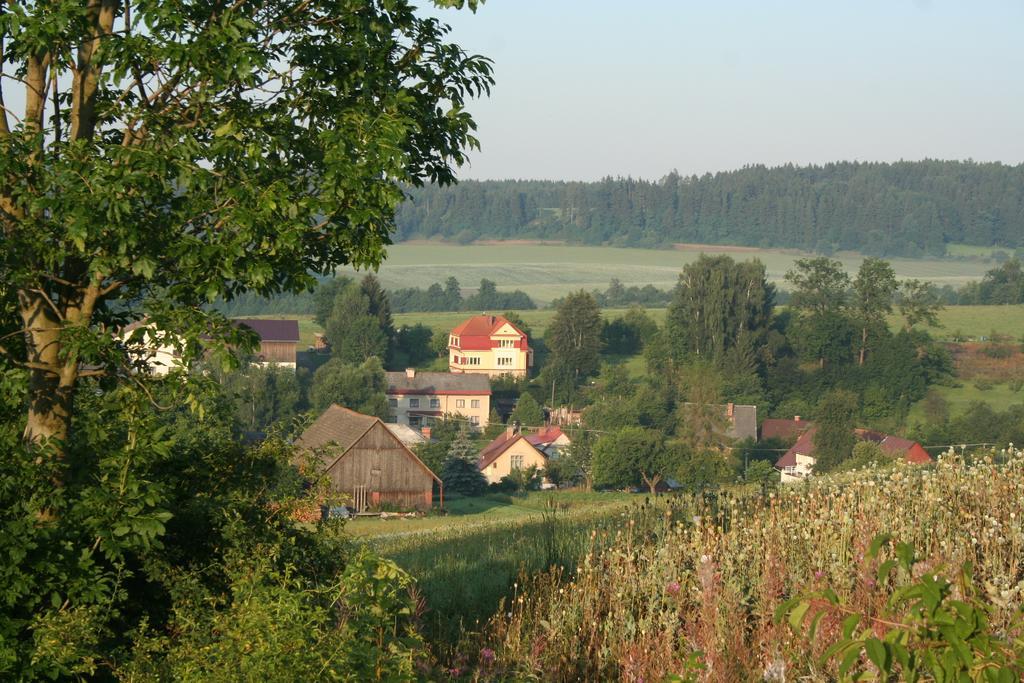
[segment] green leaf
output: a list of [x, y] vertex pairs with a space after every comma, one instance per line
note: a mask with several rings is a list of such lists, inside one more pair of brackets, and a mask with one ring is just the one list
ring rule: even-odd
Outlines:
[[882, 641], [877, 638], [870, 638], [864, 642], [864, 647], [869, 659], [879, 670], [882, 674], [888, 674], [889, 670], [889, 658], [886, 646]]
[[878, 554], [882, 546], [890, 541], [892, 537], [891, 534], [879, 534], [873, 538], [867, 552], [867, 557], [874, 559]]
[[810, 607], [810, 603], [806, 601], [801, 601], [790, 613], [788, 619], [788, 623], [794, 631], [799, 631], [801, 625], [804, 617]]

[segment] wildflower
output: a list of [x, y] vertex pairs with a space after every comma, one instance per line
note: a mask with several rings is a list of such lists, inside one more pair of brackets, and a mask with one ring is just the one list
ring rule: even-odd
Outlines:
[[816, 570], [818, 571], [815, 571], [814, 575], [816, 579], [820, 579], [824, 576], [824, 572], [820, 570]]
[[480, 650], [480, 660], [488, 664], [493, 662], [495, 657], [495, 653], [493, 649], [486, 647]]
[[681, 587], [678, 581], [670, 581], [666, 586], [666, 592], [670, 595], [676, 595], [680, 592]]

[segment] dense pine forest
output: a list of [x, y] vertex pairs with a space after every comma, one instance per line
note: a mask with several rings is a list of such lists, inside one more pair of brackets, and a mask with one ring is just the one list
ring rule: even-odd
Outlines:
[[949, 243], [1012, 247], [1024, 246], [1024, 165], [928, 160], [917, 162], [877, 163], [843, 162], [819, 166], [746, 167], [741, 170], [685, 177], [674, 172], [657, 181], [609, 177], [597, 182], [529, 181], [464, 181], [454, 186], [413, 188], [397, 214], [397, 240], [437, 237], [466, 243], [478, 239], [549, 239], [596, 245], [656, 247], [674, 243], [705, 243], [805, 249], [827, 254], [837, 250], [854, 250], [877, 256], [943, 256]]

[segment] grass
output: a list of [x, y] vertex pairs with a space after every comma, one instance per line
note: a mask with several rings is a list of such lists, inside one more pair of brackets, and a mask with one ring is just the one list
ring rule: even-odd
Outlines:
[[[941, 311], [939, 317], [941, 329], [931, 331], [934, 337], [947, 338], [956, 335], [972, 337], [987, 336], [994, 332], [1007, 335], [1018, 340], [1024, 330], [1024, 305], [971, 305], [969, 306], [950, 306]], [[894, 316], [889, 320], [893, 327], [899, 327], [899, 316]]]
[[522, 497], [492, 495], [450, 501], [449, 515], [407, 520], [354, 520], [346, 527], [355, 537], [393, 560], [417, 578], [417, 588], [430, 610], [424, 620], [432, 637], [448, 643], [457, 639], [464, 627], [475, 628], [493, 614], [503, 599], [512, 594], [521, 575], [546, 570], [552, 566], [573, 565], [585, 551], [590, 531], [606, 524], [642, 497], [630, 494], [558, 491], [554, 492], [532, 492]]
[[[987, 403], [997, 410], [1005, 410], [1012, 405], [1024, 403], [1024, 392], [1012, 390], [1006, 383], [996, 384], [986, 390], [978, 389], [972, 381], [962, 380], [959, 386], [953, 387], [936, 385], [930, 389], [948, 401], [950, 416], [954, 417], [966, 411], [972, 403], [982, 402]], [[924, 410], [923, 400], [913, 406], [908, 417], [908, 425], [928, 423]]]
[[950, 243], [946, 247], [946, 252], [948, 256], [956, 258], [962, 258], [991, 259], [996, 252], [1001, 251], [1009, 255], [1014, 254], [1014, 248], [1010, 247], [990, 247]]
[[[424, 243], [405, 243], [391, 246], [379, 275], [385, 287], [426, 287], [454, 275], [466, 289], [474, 289], [482, 278], [493, 280], [501, 290], [522, 289], [539, 303], [546, 303], [576, 289], [604, 289], [613, 277], [628, 285], [652, 284], [663, 289], [673, 288], [682, 266], [697, 259], [700, 254], [727, 253], [738, 259], [758, 258], [765, 263], [770, 280], [780, 283], [796, 259], [807, 255], [787, 250], [732, 248], [712, 245], [660, 250], [537, 244], [459, 245]], [[982, 276], [991, 264], [975, 261], [891, 259], [898, 277], [923, 279], [942, 284], [961, 285]], [[863, 257], [858, 254], [836, 254], [850, 272], [855, 271]]]

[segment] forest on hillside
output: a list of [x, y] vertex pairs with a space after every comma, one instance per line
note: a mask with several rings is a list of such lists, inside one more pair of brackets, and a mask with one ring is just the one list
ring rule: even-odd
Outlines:
[[518, 180], [494, 181], [463, 181], [455, 186], [408, 188], [409, 199], [396, 211], [397, 240], [437, 237], [467, 243], [477, 239], [548, 239], [595, 245], [654, 247], [675, 243], [702, 243], [802, 249], [827, 254], [840, 250], [856, 250], [872, 256], [944, 256], [949, 243], [1015, 248], [1024, 246], [1024, 165], [927, 160], [916, 162], [876, 163], [842, 162], [818, 166], [750, 166], [734, 171], [688, 177], [673, 172], [657, 181], [610, 177], [594, 182]]

